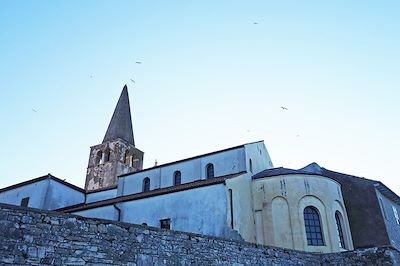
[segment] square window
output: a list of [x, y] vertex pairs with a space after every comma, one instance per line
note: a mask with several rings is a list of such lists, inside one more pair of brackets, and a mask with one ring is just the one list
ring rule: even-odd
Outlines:
[[164, 219], [160, 220], [160, 228], [165, 229], [171, 229], [171, 220], [169, 217], [168, 219]]

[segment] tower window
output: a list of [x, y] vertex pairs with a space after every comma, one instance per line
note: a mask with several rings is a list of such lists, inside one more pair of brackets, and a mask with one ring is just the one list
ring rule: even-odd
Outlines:
[[143, 179], [143, 186], [142, 191], [145, 192], [150, 191], [150, 179], [147, 177]]
[[309, 206], [304, 209], [304, 220], [306, 235], [307, 240], [307, 244], [310, 246], [324, 246], [324, 244], [321, 227], [320, 218], [318, 211], [315, 207]]
[[249, 159], [249, 169], [252, 174], [253, 172], [253, 170], [252, 161], [253, 160]]
[[211, 164], [207, 164], [206, 169], [206, 177], [207, 179], [211, 179], [214, 178], [214, 168], [213, 164], [209, 163]]
[[174, 186], [182, 184], [181, 183], [181, 172], [179, 171], [175, 171], [174, 174]]
[[104, 162], [106, 162], [110, 161], [111, 153], [111, 151], [110, 150], [106, 150], [105, 154], [104, 155]]
[[160, 220], [160, 228], [165, 229], [171, 229], [171, 220], [169, 217], [168, 219], [164, 219]]
[[102, 157], [102, 151], [98, 151], [96, 154], [95, 160], [95, 164], [97, 165], [101, 163]]
[[24, 207], [28, 207], [30, 197], [26, 197], [22, 199], [21, 202], [21, 206]]
[[125, 151], [124, 160], [124, 164], [129, 165], [130, 161], [129, 159], [130, 159], [129, 151], [127, 150]]
[[337, 235], [339, 242], [339, 246], [344, 249], [346, 248], [345, 245], [344, 237], [342, 227], [341, 220], [341, 214], [337, 211], [336, 210], [335, 217], [336, 223]]

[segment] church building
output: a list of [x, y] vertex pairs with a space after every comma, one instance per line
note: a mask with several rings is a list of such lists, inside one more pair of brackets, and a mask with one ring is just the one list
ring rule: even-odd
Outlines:
[[84, 190], [50, 174], [11, 186], [0, 189], [0, 202], [27, 207], [58, 211], [88, 217], [105, 219], [240, 240], [266, 245], [312, 252], [337, 252], [366, 247], [390, 245], [400, 250], [400, 197], [380, 182], [336, 172], [321, 167], [314, 162], [298, 170], [274, 166], [263, 141], [248, 143], [144, 169], [143, 164], [144, 152], [135, 146], [127, 85], [125, 85], [119, 99], [102, 143], [91, 146]]

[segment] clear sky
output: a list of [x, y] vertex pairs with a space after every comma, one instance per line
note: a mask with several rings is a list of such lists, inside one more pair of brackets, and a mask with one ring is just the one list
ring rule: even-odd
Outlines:
[[274, 165], [298, 169], [314, 161], [328, 169], [382, 181], [400, 195], [399, 153], [400, 149], [400, 1], [390, 1], [176, 1], [13, 1], [1, 0], [0, 5], [0, 119], [1, 125], [0, 188], [49, 173], [83, 188], [90, 146], [101, 143], [123, 85], [128, 83], [136, 146], [145, 152], [145, 167], [153, 166], [155, 159], [161, 164], [253, 141], [264, 140]]

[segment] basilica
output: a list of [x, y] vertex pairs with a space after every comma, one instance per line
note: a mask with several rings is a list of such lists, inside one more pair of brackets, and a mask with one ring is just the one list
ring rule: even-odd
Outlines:
[[149, 226], [239, 240], [265, 245], [312, 252], [339, 252], [358, 248], [389, 245], [400, 250], [400, 197], [379, 181], [337, 172], [320, 167], [316, 162], [299, 169], [292, 169], [274, 166], [263, 141], [248, 143], [144, 169], [143, 164], [144, 152], [136, 147], [133, 134], [128, 89], [125, 84], [102, 142], [91, 147], [86, 175], [85, 188], [80, 188], [50, 174], [0, 189], [0, 202], [9, 204], [73, 214], [86, 217], [106, 219]]

